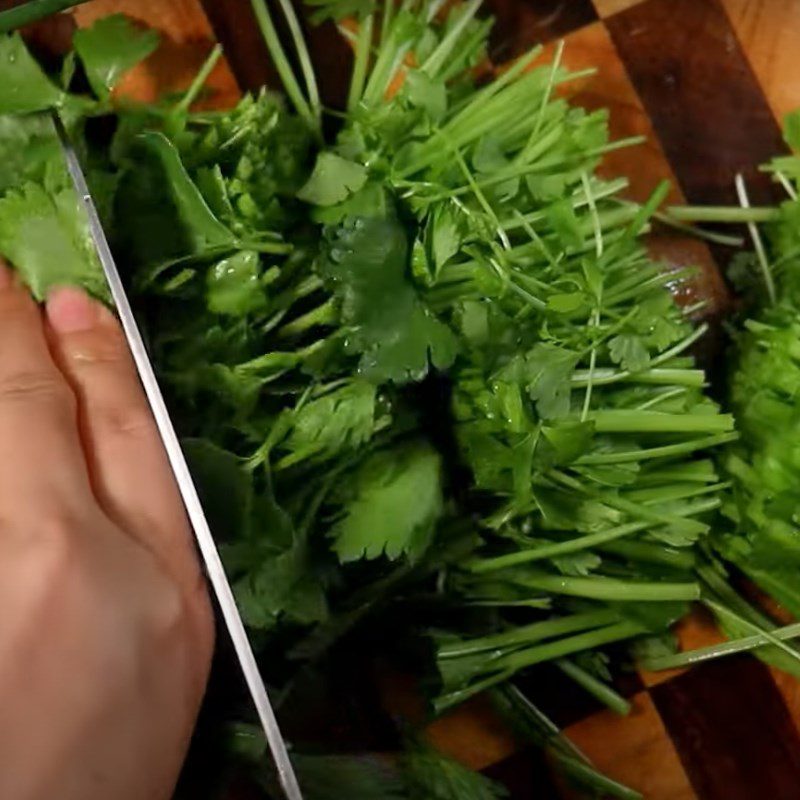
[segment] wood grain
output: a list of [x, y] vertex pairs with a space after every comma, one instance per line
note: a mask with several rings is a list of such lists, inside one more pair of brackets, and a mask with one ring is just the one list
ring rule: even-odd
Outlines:
[[702, 665], [652, 689], [652, 698], [681, 758], [699, 800], [796, 800], [800, 783], [800, 737], [766, 666], [752, 658], [735, 656]]
[[754, 202], [769, 202], [775, 195], [773, 185], [756, 166], [785, 149], [775, 119], [725, 13], [716, 0], [647, 0], [605, 20], [620, 55], [657, 133], [686, 197], [691, 203], [738, 204], [733, 182], [736, 172], [746, 174]]
[[745, 53], [756, 75], [773, 112], [779, 121], [789, 112], [800, 107], [800, 81], [798, 77], [798, 55], [800, 51], [800, 3], [795, 0], [721, 0], [723, 5]]
[[[643, 691], [634, 700], [631, 715], [622, 718], [607, 710], [574, 724], [567, 729], [568, 736], [590, 759], [599, 770], [613, 778], [640, 791], [647, 800], [694, 800], [695, 795], [682, 767], [679, 758], [650, 695]], [[749, 800], [757, 800], [755, 795]]]
[[625, 10], [643, 1], [644, 0], [593, 0], [595, 8], [602, 19]]

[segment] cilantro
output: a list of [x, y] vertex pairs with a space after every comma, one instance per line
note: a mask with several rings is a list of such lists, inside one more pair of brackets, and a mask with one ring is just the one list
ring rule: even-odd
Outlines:
[[0, 83], [0, 114], [22, 114], [46, 110], [60, 105], [66, 97], [65, 93], [49, 79], [29, 52], [19, 34], [0, 36], [0, 61], [3, 65], [3, 79]]
[[39, 184], [29, 183], [7, 193], [0, 201], [0, 252], [19, 269], [35, 297], [44, 299], [49, 289], [56, 286], [73, 284], [83, 286], [100, 298], [107, 295], [105, 280], [91, 241], [88, 226], [71, 188], [52, 194]]
[[377, 427], [387, 423], [380, 418], [376, 386], [362, 380], [354, 380], [341, 387], [323, 394], [302, 404], [292, 415], [287, 438], [279, 446], [279, 450], [287, 453], [279, 461], [280, 466], [285, 467], [308, 459], [319, 460], [328, 460], [348, 451], [354, 451], [370, 440]]
[[538, 412], [544, 419], [556, 419], [564, 416], [570, 411], [571, 385], [571, 377], [578, 360], [578, 355], [572, 351], [547, 343], [536, 344], [525, 357], [523, 371], [526, 387], [531, 399], [535, 401]]
[[396, 449], [381, 451], [368, 458], [352, 476], [351, 485], [338, 519], [332, 530], [333, 548], [341, 562], [363, 559], [374, 559], [383, 555], [392, 560], [404, 555], [413, 560], [418, 559], [430, 543], [435, 525], [443, 510], [441, 459], [427, 443], [415, 442]]
[[350, 351], [361, 354], [358, 371], [370, 380], [403, 382], [420, 379], [428, 372], [429, 362], [439, 369], [449, 367], [456, 355], [456, 339], [450, 329], [437, 319], [420, 298], [407, 277], [408, 261], [408, 243], [403, 225], [396, 219], [354, 218], [327, 232], [327, 252], [321, 270], [330, 281], [342, 307], [342, 319], [352, 330], [347, 346]]
[[258, 253], [247, 250], [243, 250], [214, 264], [209, 268], [206, 281], [208, 309], [215, 313], [242, 316], [262, 309], [267, 303], [260, 280]]
[[360, 164], [345, 159], [333, 153], [325, 152], [319, 155], [312, 173], [308, 180], [297, 192], [297, 197], [306, 202], [323, 207], [330, 206], [340, 203], [363, 187], [367, 179], [367, 169]]
[[159, 38], [157, 32], [146, 29], [139, 29], [130, 18], [122, 14], [116, 14], [100, 19], [88, 28], [80, 29], [74, 34], [74, 48], [82, 63], [88, 80], [95, 94], [102, 100], [108, 99], [111, 91], [125, 72], [152, 53], [158, 46]]
[[647, 367], [650, 359], [647, 347], [639, 336], [628, 334], [620, 334], [610, 340], [609, 345], [611, 360], [626, 370], [633, 372], [641, 371]]

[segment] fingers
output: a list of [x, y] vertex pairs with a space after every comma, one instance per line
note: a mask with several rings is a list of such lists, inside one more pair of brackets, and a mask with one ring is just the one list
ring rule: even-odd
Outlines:
[[39, 310], [27, 292], [19, 286], [6, 265], [0, 262], [0, 515], [5, 516], [11, 507], [31, 514], [32, 519], [44, 512], [48, 504], [59, 510], [79, 509], [91, 496], [86, 465], [77, 429], [75, 399], [69, 387], [54, 362], [49, 351]]
[[78, 398], [78, 418], [94, 492], [104, 510], [115, 522], [161, 558], [171, 571], [196, 577], [197, 567], [185, 514], [161, 440], [138, 378], [125, 338], [117, 321], [107, 309], [78, 290], [63, 288], [51, 293], [46, 306], [50, 345], [58, 364]]

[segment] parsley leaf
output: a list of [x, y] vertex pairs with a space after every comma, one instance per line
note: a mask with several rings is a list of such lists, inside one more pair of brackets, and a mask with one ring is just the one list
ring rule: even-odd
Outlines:
[[390, 559], [396, 559], [405, 554], [412, 560], [418, 559], [430, 543], [436, 523], [443, 511], [441, 459], [431, 446], [423, 442], [414, 442], [391, 450], [380, 451], [367, 459], [351, 477], [344, 507], [331, 532], [333, 547], [341, 562], [377, 558], [384, 555]]

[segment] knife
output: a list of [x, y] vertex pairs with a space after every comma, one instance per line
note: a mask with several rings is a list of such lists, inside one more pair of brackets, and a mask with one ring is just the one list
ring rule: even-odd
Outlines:
[[71, 180], [88, 219], [89, 231], [141, 381], [180, 492], [211, 585], [218, 603], [274, 760], [280, 784], [288, 800], [302, 800], [302, 795], [283, 739], [238, 608], [197, 492], [148, 355], [76, 153], [58, 112], [53, 109], [52, 118]]

